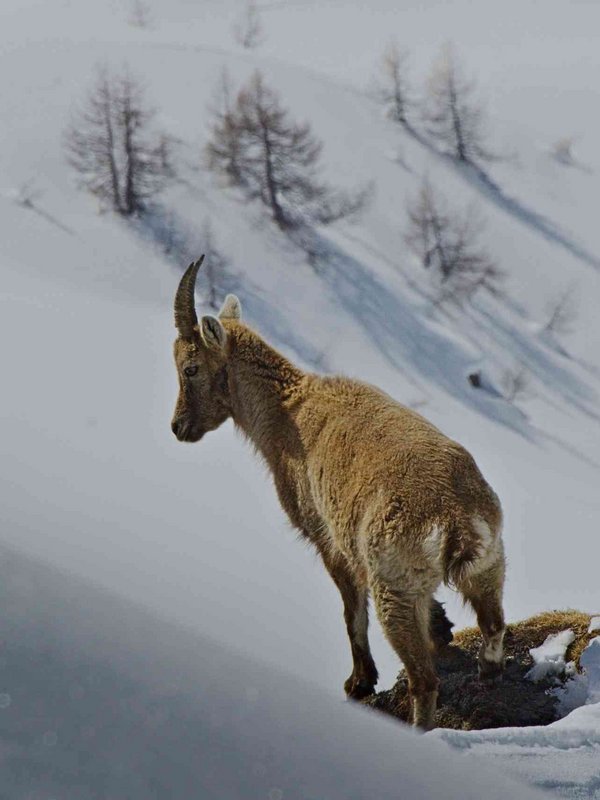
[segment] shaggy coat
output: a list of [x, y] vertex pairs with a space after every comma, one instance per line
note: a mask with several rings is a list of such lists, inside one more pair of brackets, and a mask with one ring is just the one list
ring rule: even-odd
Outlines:
[[229, 295], [219, 317], [196, 318], [190, 298], [183, 281], [176, 300], [176, 316], [180, 335], [173, 349], [181, 388], [171, 428], [180, 441], [196, 441], [230, 417], [268, 463], [281, 504], [294, 526], [315, 545], [342, 596], [354, 667], [344, 687], [349, 696], [359, 698], [372, 693], [378, 677], [367, 639], [367, 605], [370, 592], [385, 634], [406, 668], [412, 700], [414, 724], [426, 729], [433, 726], [438, 687], [430, 631], [432, 596], [442, 582], [455, 586], [473, 606], [484, 639], [478, 661], [483, 678], [497, 674], [502, 668], [504, 554], [501, 537], [502, 514], [498, 498], [483, 478], [471, 455], [422, 417], [372, 386], [342, 377], [324, 377], [302, 371], [241, 322], [239, 300]]

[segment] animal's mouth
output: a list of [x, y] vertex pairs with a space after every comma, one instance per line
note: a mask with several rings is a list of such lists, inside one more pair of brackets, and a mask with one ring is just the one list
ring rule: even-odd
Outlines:
[[174, 432], [178, 441], [189, 443], [194, 443], [199, 441], [204, 435], [206, 431], [188, 424], [182, 424], [180, 423]]
[[190, 443], [194, 443], [200, 441], [204, 435], [206, 431], [199, 431], [192, 429], [177, 436], [178, 440], [182, 442]]

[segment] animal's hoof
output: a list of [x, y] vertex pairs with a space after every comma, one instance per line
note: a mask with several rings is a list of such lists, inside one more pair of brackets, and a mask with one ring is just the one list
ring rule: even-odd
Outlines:
[[361, 700], [373, 694], [374, 692], [374, 685], [363, 679], [357, 679], [353, 676], [350, 676], [346, 681], [344, 685], [345, 692], [348, 698], [356, 700]]
[[433, 721], [426, 721], [424, 722], [413, 722], [412, 727], [414, 732], [419, 733], [426, 733], [434, 729], [435, 725]]

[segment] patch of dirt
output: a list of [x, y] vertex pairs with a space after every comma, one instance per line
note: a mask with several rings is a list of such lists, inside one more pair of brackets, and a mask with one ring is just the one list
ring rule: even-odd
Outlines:
[[[580, 656], [588, 643], [598, 632], [587, 634], [591, 615], [572, 610], [546, 612], [507, 626], [505, 639], [506, 667], [502, 680], [496, 684], [479, 681], [476, 657], [482, 641], [478, 628], [469, 628], [456, 633], [451, 644], [446, 644], [448, 637], [436, 636], [432, 617], [432, 629], [437, 647], [436, 664], [441, 683], [435, 722], [436, 727], [470, 730], [511, 726], [547, 725], [558, 718], [557, 699], [549, 690], [557, 687], [557, 678], [550, 678], [534, 683], [524, 678], [533, 665], [530, 649], [540, 646], [548, 636], [571, 628], [576, 640], [567, 648], [566, 660], [575, 662], [578, 670]], [[395, 685], [390, 689], [365, 698], [364, 704], [407, 722], [410, 720], [410, 706], [405, 673], [401, 672]], [[438, 617], [438, 624], [446, 633], [450, 624]]]

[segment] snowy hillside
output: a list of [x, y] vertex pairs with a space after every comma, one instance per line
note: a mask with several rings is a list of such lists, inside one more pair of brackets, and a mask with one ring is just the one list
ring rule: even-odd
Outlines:
[[253, 797], [300, 800], [325, 797], [340, 800], [371, 797], [393, 800], [401, 787], [404, 796], [430, 800], [503, 799], [509, 790], [523, 800], [534, 800], [543, 795], [514, 781], [499, 781], [495, 771], [468, 758], [471, 775], [467, 786], [463, 776], [464, 764], [438, 742], [426, 741], [376, 715], [343, 703], [307, 683], [282, 674], [205, 637], [198, 638], [153, 618], [139, 609], [6, 551], [0, 570], [4, 613], [0, 626], [3, 644], [3, 690], [0, 694], [0, 772], [4, 797], [19, 800], [59, 797], [94, 798], [232, 800]]
[[[62, 133], [99, 64], [127, 65], [143, 78], [162, 125], [179, 141], [178, 164], [183, 178], [161, 196], [162, 206], [186, 233], [191, 258], [202, 244], [198, 232], [207, 216], [229, 265], [227, 290], [240, 294], [247, 319], [277, 346], [308, 368], [345, 372], [375, 383], [418, 410], [470, 449], [504, 504], [508, 571], [506, 611], [511, 620], [548, 608], [575, 607], [598, 612], [597, 488], [600, 475], [600, 323], [600, 243], [595, 211], [600, 190], [598, 87], [591, 82], [600, 58], [591, 33], [600, 23], [596, 4], [551, 2], [540, 15], [539, 4], [411, 3], [401, 10], [390, 0], [355, 3], [278, 2], [260, 4], [264, 43], [251, 51], [240, 49], [231, 32], [242, 3], [152, 0], [148, 28], [134, 27], [122, 3], [5, 0], [0, 42], [3, 131], [0, 166], [2, 397], [2, 542], [143, 605], [153, 612], [280, 668], [341, 699], [350, 660], [337, 592], [313, 555], [295, 542], [263, 469], [228, 425], [193, 448], [178, 444], [168, 429], [177, 387], [171, 356], [173, 292], [184, 264], [164, 255], [148, 227], [99, 214], [96, 202], [79, 189], [65, 161]], [[373, 180], [374, 200], [361, 218], [318, 231], [330, 257], [318, 274], [264, 216], [202, 168], [201, 150], [207, 135], [207, 106], [224, 65], [237, 86], [259, 67], [297, 118], [309, 120], [323, 142], [326, 179], [349, 188]], [[441, 44], [451, 39], [487, 103], [491, 145], [503, 158], [488, 165], [487, 181], [460, 169], [386, 118], [368, 89], [391, 34], [413, 54], [411, 76], [417, 93]], [[460, 207], [473, 202], [486, 219], [485, 245], [507, 275], [505, 300], [478, 297], [465, 312], [434, 310], [427, 299], [424, 272], [403, 244], [406, 199], [414, 195], [425, 175]], [[578, 314], [573, 331], [554, 340], [542, 333], [548, 301], [572, 285]], [[467, 374], [477, 368], [498, 388], [504, 372], [526, 369], [529, 391], [513, 401], [469, 386]], [[373, 647], [383, 686], [392, 682], [399, 665], [377, 632]], [[562, 164], [550, 155], [558, 138], [574, 135], [575, 164]], [[448, 615], [461, 626], [473, 620], [448, 591]]]

